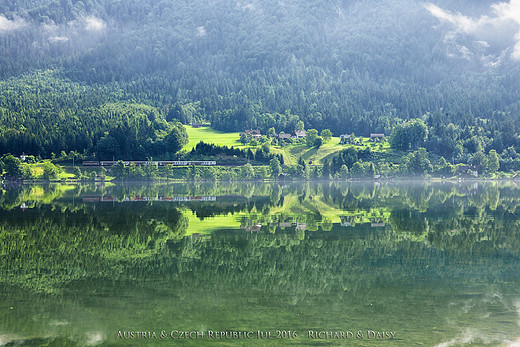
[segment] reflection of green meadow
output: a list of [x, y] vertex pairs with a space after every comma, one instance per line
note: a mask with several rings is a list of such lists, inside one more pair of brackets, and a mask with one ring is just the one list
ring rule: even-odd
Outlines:
[[[327, 183], [298, 185], [201, 185], [71, 186], [23, 186], [4, 190], [1, 197], [4, 210], [0, 217], [1, 273], [0, 318], [6, 342], [39, 345], [83, 345], [96, 342], [105, 345], [143, 345], [143, 340], [117, 340], [117, 331], [204, 330], [263, 330], [275, 333], [277, 329], [298, 330], [302, 335], [293, 340], [245, 341], [184, 341], [188, 345], [305, 345], [321, 342], [307, 338], [308, 331], [382, 330], [396, 332], [396, 339], [383, 341], [387, 346], [406, 346], [419, 343], [432, 346], [443, 342], [455, 344], [466, 339], [475, 345], [494, 346], [516, 338], [518, 271], [518, 210], [520, 199], [516, 187], [492, 185], [483, 187], [419, 185], [412, 186], [339, 185]], [[160, 202], [163, 196], [216, 196], [214, 201]], [[262, 224], [261, 230], [248, 232], [240, 226]], [[374, 345], [373, 341], [356, 341], [355, 346]], [[24, 211], [12, 202], [24, 201], [28, 207]], [[297, 230], [292, 221], [306, 226], [306, 230]], [[159, 340], [149, 340], [146, 345], [165, 344]], [[112, 198], [113, 202], [96, 201], [96, 197]], [[138, 197], [149, 201], [134, 202]]]
[[199, 234], [210, 234], [215, 231], [223, 229], [233, 229], [237, 230], [240, 229], [240, 222], [238, 221], [236, 216], [230, 214], [226, 215], [221, 215], [213, 217], [206, 218], [202, 220], [195, 215], [189, 210], [185, 210], [183, 215], [187, 217], [189, 227], [186, 235]]
[[[397, 185], [314, 183], [280, 185], [248, 183], [222, 184], [79, 185], [15, 186], [2, 189], [0, 197], [0, 320], [2, 342], [41, 345], [85, 345], [97, 341], [103, 345], [142, 345], [142, 340], [117, 340], [117, 331], [174, 329], [203, 330], [298, 330], [305, 333], [311, 330], [359, 330], [379, 329], [396, 331], [398, 339], [383, 341], [386, 346], [435, 345], [444, 342], [454, 345], [465, 339], [478, 346], [497, 346], [506, 340], [515, 341], [517, 328], [518, 277], [520, 260], [519, 227], [520, 196], [517, 185], [484, 184], [474, 185], [431, 184]], [[301, 336], [294, 340], [255, 341], [254, 345], [306, 345], [321, 342]], [[250, 341], [211, 341], [211, 345], [250, 345]], [[164, 197], [186, 197], [186, 201], [164, 202]], [[356, 341], [355, 345], [375, 345], [374, 341]], [[197, 346], [204, 342], [193, 340], [184, 344]], [[151, 346], [165, 341], [146, 341]], [[216, 197], [201, 202], [199, 197]]]
[[[3, 209], [0, 234], [3, 259], [12, 259], [4, 264], [28, 269], [29, 273], [4, 279], [28, 287], [56, 291], [55, 283], [88, 276], [80, 266], [86, 256], [90, 263], [111, 268], [121, 262], [153, 258], [165, 252], [165, 246], [192, 234], [215, 235], [220, 231], [233, 230], [242, 233], [292, 235], [298, 240], [314, 236], [316, 232], [361, 232], [382, 234], [392, 247], [406, 240], [446, 250], [470, 251], [477, 250], [488, 253], [498, 249], [512, 255], [518, 253], [518, 223], [516, 216], [520, 201], [516, 185], [481, 185], [481, 187], [448, 185], [414, 185], [336, 184], [327, 182], [323, 184], [293, 184], [281, 186], [277, 184], [165, 184], [128, 186], [124, 185], [73, 185], [21, 186], [2, 190], [0, 202]], [[59, 270], [59, 276], [35, 276], [43, 261], [54, 274], [56, 255], [68, 260], [63, 265], [68, 275]], [[213, 196], [215, 201], [163, 202], [157, 200], [163, 196]], [[84, 202], [85, 198], [110, 197], [114, 202]], [[124, 202], [145, 196], [150, 201]]]

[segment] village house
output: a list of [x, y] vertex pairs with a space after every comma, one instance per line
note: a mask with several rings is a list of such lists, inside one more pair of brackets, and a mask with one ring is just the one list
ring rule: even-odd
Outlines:
[[371, 135], [370, 133], [370, 141], [376, 142], [376, 141], [378, 142], [383, 140], [385, 135], [383, 134], [372, 133]]
[[340, 144], [350, 144], [351, 142], [351, 135], [343, 134], [345, 135], [340, 135]]
[[293, 138], [296, 139], [305, 138], [306, 136], [306, 132], [303, 130], [299, 131], [301, 130], [296, 130], [295, 129]]
[[468, 165], [459, 165], [458, 168], [458, 172], [461, 173], [466, 173], [470, 168], [470, 166]]
[[280, 139], [286, 140], [291, 138], [292, 137], [291, 134], [280, 133], [278, 136], [279, 140]]
[[466, 175], [476, 177], [478, 177], [478, 171], [476, 167], [475, 166], [465, 165], [460, 165], [456, 168], [458, 168], [458, 171], [459, 175]]
[[244, 133], [248, 139], [256, 139], [256, 140], [260, 139], [262, 135], [261, 136], [261, 131], [257, 129], [251, 129], [249, 130], [245, 130]]

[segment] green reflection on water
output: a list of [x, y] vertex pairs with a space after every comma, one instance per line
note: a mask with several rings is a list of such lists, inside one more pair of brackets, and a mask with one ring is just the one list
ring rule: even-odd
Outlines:
[[[302, 183], [296, 184], [222, 183], [211, 184], [83, 185], [16, 186], [3, 188], [0, 197], [0, 345], [189, 345], [252, 345], [461, 346], [513, 346], [520, 335], [520, 259], [520, 188], [513, 183], [411, 184], [378, 184]], [[209, 339], [208, 331], [253, 331], [252, 339]], [[298, 331], [297, 339], [256, 339], [258, 329], [276, 336], [276, 330]], [[204, 331], [204, 339], [171, 340], [171, 330]], [[318, 339], [311, 336], [327, 336], [322, 332], [354, 332], [350, 339]], [[382, 333], [395, 332], [395, 339], [367, 339], [368, 330]], [[156, 332], [157, 338], [137, 338], [136, 332]], [[164, 341], [159, 337], [162, 330], [168, 334]], [[356, 339], [358, 329], [365, 338]]]

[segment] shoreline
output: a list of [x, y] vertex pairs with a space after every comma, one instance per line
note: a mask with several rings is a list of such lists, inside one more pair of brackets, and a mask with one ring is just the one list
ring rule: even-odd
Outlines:
[[405, 181], [414, 183], [423, 182], [449, 182], [453, 183], [468, 182], [516, 182], [520, 183], [520, 178], [507, 177], [495, 178], [457, 178], [453, 177], [447, 178], [412, 178], [404, 176], [400, 177], [384, 178], [372, 179], [368, 178], [354, 179], [325, 179], [321, 178], [315, 179], [303, 179], [299, 178], [291, 179], [245, 179], [223, 180], [216, 179], [212, 180], [206, 179], [177, 179], [163, 178], [141, 179], [120, 180], [116, 179], [100, 180], [54, 179], [56, 180], [33, 179], [24, 180], [14, 179], [16, 180], [5, 179], [0, 182], [4, 185], [56, 184], [58, 183], [65, 184], [92, 183], [150, 183], [205, 183], [237, 182], [268, 183], [294, 183], [317, 182], [356, 183], [401, 183]]

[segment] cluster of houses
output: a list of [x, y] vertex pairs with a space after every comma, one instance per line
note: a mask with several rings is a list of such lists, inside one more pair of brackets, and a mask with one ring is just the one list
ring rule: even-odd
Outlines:
[[[280, 222], [278, 226], [284, 229], [287, 228], [292, 228], [294, 227], [296, 231], [305, 231], [307, 227], [307, 223], [301, 223], [294, 221], [296, 222]], [[245, 224], [241, 224], [240, 228], [243, 229], [248, 232], [259, 232], [261, 229], [262, 225], [261, 223], [257, 221], [258, 222], [246, 222]]]
[[[288, 140], [289, 139], [293, 139], [297, 140], [298, 139], [305, 138], [307, 133], [303, 130], [296, 130], [292, 133], [281, 133], [278, 135], [278, 139]], [[256, 139], [256, 140], [260, 139], [262, 135], [260, 130], [256, 129], [251, 129], [249, 130], [245, 130], [244, 133], [246, 136], [248, 140]]]
[[[380, 133], [372, 133], [370, 134], [370, 138], [369, 140], [373, 142], [380, 142], [384, 140], [385, 135]], [[352, 140], [352, 135], [344, 134], [342, 135], [340, 135], [340, 144], [351, 144], [353, 139]]]
[[476, 178], [478, 178], [478, 171], [477, 167], [470, 165], [460, 165], [459, 164], [458, 169], [459, 176], [472, 176]]
[[278, 134], [278, 139], [284, 139], [282, 140], [292, 139], [296, 140], [298, 139], [305, 138], [306, 136], [306, 132], [303, 130], [296, 130], [292, 133], [287, 133], [289, 134], [282, 133]]
[[[281, 133], [277, 135], [278, 139], [288, 140], [291, 139], [295, 140], [305, 138], [306, 136], [306, 130], [296, 130], [291, 133]], [[249, 141], [253, 139], [258, 140], [262, 137], [261, 131], [257, 129], [251, 129], [243, 131]], [[381, 133], [370, 133], [370, 141], [375, 142], [379, 142], [384, 141], [385, 135]], [[352, 135], [346, 134], [342, 134], [344, 135], [340, 135], [340, 144], [352, 144]]]

